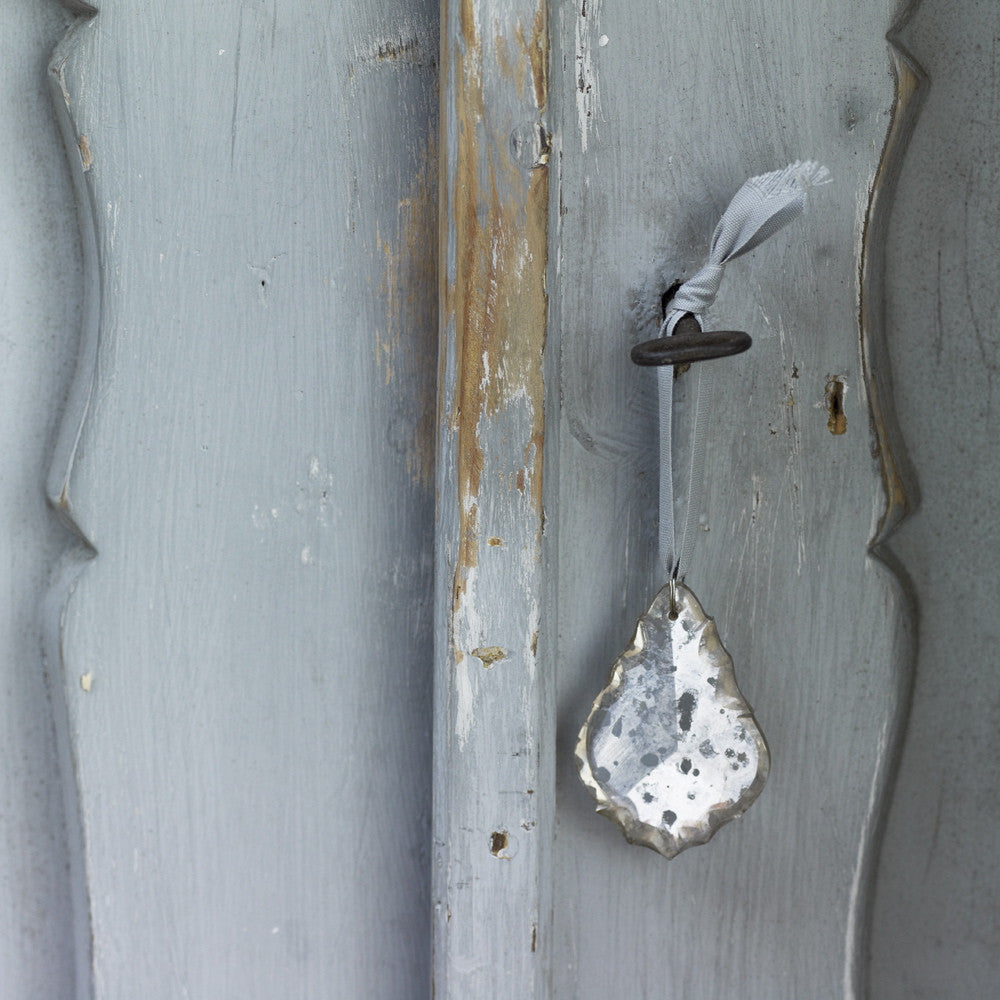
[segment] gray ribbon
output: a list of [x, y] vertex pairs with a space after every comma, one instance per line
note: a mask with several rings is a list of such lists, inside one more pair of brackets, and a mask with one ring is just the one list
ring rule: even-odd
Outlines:
[[[670, 336], [681, 316], [692, 312], [700, 321], [718, 294], [726, 263], [752, 250], [802, 213], [809, 189], [831, 180], [829, 170], [814, 161], [796, 161], [783, 169], [751, 178], [742, 185], [723, 214], [712, 236], [708, 261], [692, 278], [682, 284], [668, 306], [660, 334]], [[693, 531], [691, 526], [696, 517], [695, 503], [705, 436], [703, 425], [710, 374], [704, 364], [698, 364], [696, 377], [694, 431], [689, 472], [685, 521], [679, 547], [675, 541], [673, 478], [671, 448], [673, 369], [665, 366], [659, 372], [660, 447], [661, 465], [660, 492], [660, 558], [669, 576], [678, 576], [681, 562], [686, 562]]]

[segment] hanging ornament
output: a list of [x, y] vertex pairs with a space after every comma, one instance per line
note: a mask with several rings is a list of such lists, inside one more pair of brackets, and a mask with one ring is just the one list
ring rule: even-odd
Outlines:
[[732, 660], [722, 644], [713, 619], [707, 616], [693, 593], [683, 583], [671, 582], [658, 593], [647, 613], [640, 618], [632, 644], [616, 660], [608, 686], [600, 693], [582, 730], [577, 750], [583, 782], [593, 791], [600, 812], [615, 820], [632, 843], [647, 845], [670, 859], [689, 845], [705, 843], [719, 826], [741, 814], [759, 794], [768, 775], [769, 757], [766, 742], [736, 684]]
[[[670, 859], [689, 846], [706, 843], [720, 826], [743, 814], [761, 792], [769, 772], [770, 758], [766, 741], [737, 685], [732, 662], [714, 622], [682, 580], [681, 567], [686, 564], [696, 506], [692, 494], [699, 477], [698, 456], [703, 452], [708, 381], [699, 367], [695, 392], [694, 444], [688, 476], [687, 510], [679, 545], [675, 539], [671, 442], [673, 373], [669, 367], [660, 368], [660, 555], [668, 580], [639, 621], [632, 643], [615, 661], [608, 684], [597, 697], [579, 736], [576, 754], [582, 780], [597, 801], [597, 811], [614, 820], [630, 842], [650, 847]], [[803, 212], [807, 189], [830, 179], [826, 169], [813, 162], [796, 162], [781, 170], [749, 179], [738, 191], [716, 227], [707, 264], [676, 291], [666, 310], [660, 340], [639, 346], [639, 364], [670, 364], [734, 353], [749, 346], [749, 338], [741, 334], [701, 335], [702, 354], [698, 353], [700, 318], [716, 298], [726, 262], [751, 250]]]

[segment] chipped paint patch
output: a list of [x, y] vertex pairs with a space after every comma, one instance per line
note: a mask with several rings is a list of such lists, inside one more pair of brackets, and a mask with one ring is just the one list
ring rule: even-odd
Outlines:
[[89, 138], [85, 135], [81, 135], [78, 140], [78, 146], [81, 160], [82, 168], [85, 172], [90, 170], [93, 163], [93, 156], [89, 144]]
[[489, 646], [487, 647], [478, 647], [472, 651], [472, 655], [481, 660], [484, 668], [490, 669], [495, 663], [506, 658], [508, 654], [506, 650], [498, 646]]
[[510, 845], [510, 836], [505, 829], [500, 831], [494, 831], [490, 836], [490, 852], [497, 858], [507, 859], [511, 856], [507, 853]]

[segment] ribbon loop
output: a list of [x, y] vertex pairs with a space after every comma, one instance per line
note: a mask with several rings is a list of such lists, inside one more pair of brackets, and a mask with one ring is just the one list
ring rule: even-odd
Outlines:
[[830, 181], [829, 170], [815, 161], [797, 161], [780, 170], [750, 178], [738, 190], [720, 219], [712, 237], [708, 262], [690, 279], [682, 285], [669, 305], [663, 328], [664, 335], [671, 334], [678, 320], [687, 312], [702, 317], [713, 303], [720, 288], [725, 264], [755, 248], [802, 213], [808, 189]]
[[[660, 334], [670, 336], [683, 315], [692, 314], [700, 321], [717, 297], [727, 262], [752, 250], [802, 213], [808, 190], [831, 179], [828, 169], [814, 161], [796, 161], [785, 168], [748, 179], [736, 193], [714, 230], [707, 263], [680, 287], [669, 304]], [[660, 560], [670, 578], [678, 577], [695, 533], [692, 524], [696, 516], [697, 487], [700, 480], [711, 373], [701, 364], [695, 377], [693, 442], [684, 488], [687, 495], [685, 515], [679, 540], [675, 538], [675, 508], [672, 445], [672, 408], [673, 372], [670, 368], [661, 369], [659, 375], [660, 445]]]

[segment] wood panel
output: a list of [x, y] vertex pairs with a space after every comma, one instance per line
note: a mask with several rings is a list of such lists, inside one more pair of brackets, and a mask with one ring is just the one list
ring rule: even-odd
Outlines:
[[85, 959], [79, 994], [105, 998], [199, 996], [380, 997], [425, 996], [429, 979], [430, 705], [435, 345], [435, 234], [437, 10], [431, 4], [109, 3], [63, 43], [52, 64], [81, 196], [92, 279], [77, 382], [56, 454], [49, 493], [80, 535], [54, 592], [49, 626], [61, 642], [61, 669], [80, 810], [78, 885], [83, 889], [80, 940]]
[[901, 37], [926, 70], [930, 82], [908, 155], [903, 162], [887, 247], [887, 317], [898, 414], [921, 486], [921, 505], [892, 543], [909, 575], [922, 612], [913, 706], [879, 872], [873, 932], [873, 996], [892, 1000], [996, 995], [1000, 967], [1000, 870], [995, 849], [1000, 813], [1000, 747], [995, 714], [1000, 695], [996, 664], [999, 545], [997, 487], [1000, 466], [995, 440], [1000, 292], [996, 278], [995, 236], [1000, 220], [994, 184], [1000, 164], [1000, 102], [998, 68], [1000, 9], [990, 1], [954, 5], [924, 0]]
[[4, 55], [0, 62], [0, 104], [3, 108], [8, 159], [0, 178], [0, 398], [3, 402], [0, 441], [0, 679], [0, 959], [4, 995], [12, 997], [71, 997], [73, 980], [73, 937], [61, 782], [43, 662], [39, 598], [67, 537], [46, 505], [43, 488], [51, 438], [75, 355], [81, 293], [79, 244], [69, 175], [48, 91], [46, 65], [53, 46], [65, 30], [70, 17], [54, 3], [3, 4]]
[[[595, 0], [562, 5], [553, 25], [554, 232], [551, 339], [558, 338], [559, 458], [549, 506], [557, 508], [558, 807], [555, 996], [855, 998], [865, 994], [866, 931], [880, 820], [906, 699], [912, 626], [901, 584], [868, 549], [895, 521], [906, 502], [898, 458], [890, 454], [888, 404], [874, 348], [882, 337], [879, 234], [897, 164], [879, 165], [893, 123], [907, 119], [897, 100], [894, 66], [908, 94], [909, 69], [885, 43], [893, 5], [764, 0], [745, 3], [630, 4], [627, 11]], [[709, 324], [750, 331], [755, 347], [742, 357], [714, 363], [716, 385], [699, 508], [700, 528], [686, 578], [717, 623], [773, 753], [769, 785], [745, 817], [672, 862], [627, 844], [612, 825], [597, 815], [575, 772], [572, 750], [581, 721], [663, 578], [656, 565], [657, 461], [654, 378], [629, 363], [629, 346], [655, 334], [661, 292], [702, 264], [716, 219], [745, 177], [809, 157], [828, 165], [836, 182], [814, 193], [804, 219], [729, 269]], [[842, 384], [846, 429], [831, 421], [826, 390], [834, 378]]]

